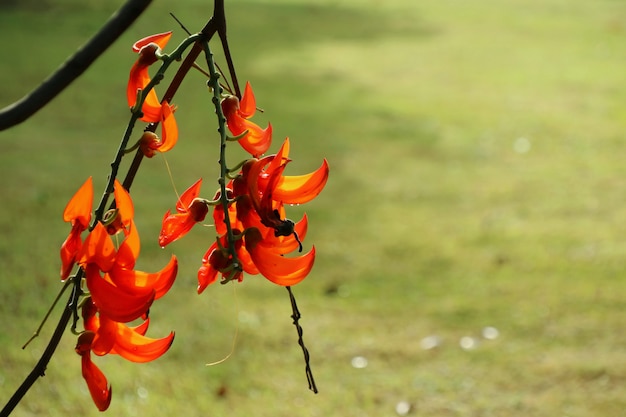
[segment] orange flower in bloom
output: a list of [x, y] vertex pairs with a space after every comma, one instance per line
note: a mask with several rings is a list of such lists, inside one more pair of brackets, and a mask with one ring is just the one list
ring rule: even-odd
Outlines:
[[72, 228], [66, 240], [62, 245], [60, 253], [62, 262], [61, 271], [61, 277], [64, 281], [68, 277], [75, 262], [76, 256], [82, 245], [81, 234], [88, 228], [91, 217], [93, 194], [93, 189], [92, 178], [89, 177], [67, 204], [63, 214], [63, 221], [71, 223]]
[[[126, 92], [129, 107], [134, 107], [136, 103], [138, 90], [143, 90], [151, 80], [148, 70], [149, 66], [158, 61], [160, 52], [166, 45], [171, 37], [172, 32], [167, 32], [149, 36], [138, 41], [133, 46], [133, 51], [139, 53], [139, 57], [131, 69]], [[141, 120], [147, 122], [159, 122], [162, 118], [161, 105], [153, 88], [148, 94], [142, 106], [142, 110], [143, 116]]]
[[286, 257], [277, 253], [270, 247], [261, 244], [263, 237], [258, 229], [253, 228], [249, 230], [245, 237], [246, 248], [250, 254], [252, 260], [262, 275], [273, 283], [284, 286], [292, 286], [303, 280], [309, 273], [313, 266], [315, 258], [315, 246], [309, 252], [303, 255], [295, 257]]
[[236, 96], [229, 96], [222, 100], [222, 109], [229, 129], [234, 136], [238, 136], [247, 131], [245, 135], [238, 140], [240, 144], [247, 152], [256, 157], [265, 153], [269, 148], [271, 144], [272, 127], [270, 123], [266, 129], [262, 129], [256, 124], [248, 120], [256, 113], [256, 101], [251, 87], [248, 81], [245, 88], [241, 101]]
[[[221, 237], [209, 248], [202, 260], [202, 265], [198, 272], [198, 292], [202, 292], [208, 285], [216, 281], [220, 272], [223, 280], [242, 279], [242, 271], [252, 275], [260, 273], [269, 280], [277, 284], [287, 286], [295, 285], [307, 276], [313, 266], [315, 255], [315, 248], [303, 255], [295, 257], [284, 257], [296, 249], [302, 250], [302, 241], [306, 235], [308, 224], [306, 214], [297, 224], [285, 218], [284, 203], [299, 204], [310, 201], [321, 192], [327, 182], [329, 171], [327, 160], [314, 172], [298, 176], [285, 176], [283, 173], [289, 160], [289, 141], [287, 138], [278, 153], [258, 159], [252, 158], [244, 163], [238, 176], [227, 185], [228, 198], [235, 201], [229, 205], [228, 214], [231, 226], [237, 238], [234, 243], [235, 252], [240, 263], [239, 268], [234, 268], [232, 256], [229, 254], [226, 236], [227, 229], [224, 219], [224, 211], [221, 205], [215, 207], [213, 213], [216, 231]], [[214, 199], [220, 198], [219, 190]]]
[[105, 376], [102, 372], [91, 360], [91, 348], [95, 335], [93, 332], [86, 331], [79, 336], [75, 350], [81, 357], [82, 375], [86, 382], [92, 398], [95, 404], [100, 411], [105, 411], [110, 405], [112, 390]]
[[[87, 237], [77, 256], [78, 263], [85, 269], [86, 283], [94, 302], [101, 312], [113, 320], [120, 322], [128, 322], [136, 319], [146, 312], [154, 300], [167, 292], [173, 283], [177, 273], [177, 258], [173, 255], [169, 263], [160, 271], [152, 274], [134, 270], [135, 263], [140, 249], [140, 241], [133, 222], [132, 218], [125, 220], [129, 223], [125, 239], [117, 250], [103, 223], [98, 223]], [[120, 213], [132, 214], [132, 200], [120, 183], [115, 181], [116, 203]]]
[[144, 132], [140, 140], [139, 146], [145, 156], [151, 158], [155, 155], [156, 151], [162, 152], [166, 152], [173, 148], [178, 139], [178, 127], [171, 107], [165, 100], [161, 106], [161, 127], [162, 137], [160, 140], [155, 133], [148, 131]]
[[[243, 273], [239, 270], [233, 269], [233, 259], [226, 248], [228, 244], [225, 234], [210, 246], [202, 259], [202, 265], [198, 271], [198, 286], [197, 290], [198, 294], [202, 293], [206, 287], [216, 281], [219, 272], [224, 280], [235, 280], [242, 281], [243, 277]], [[241, 232], [237, 229], [233, 229], [233, 234], [238, 238], [235, 242], [235, 250], [238, 259], [244, 272], [255, 276], [259, 271], [256, 267], [241, 238]]]
[[157, 339], [150, 338], [145, 336], [149, 323], [149, 317], [137, 326], [131, 327], [119, 322], [112, 320], [102, 313], [98, 313], [98, 308], [91, 298], [86, 298], [82, 308], [82, 314], [86, 330], [95, 333], [91, 348], [96, 355], [117, 354], [131, 362], [144, 363], [157, 359], [167, 351], [173, 342], [175, 333], [171, 331], [168, 336]]
[[282, 174], [288, 162], [289, 141], [287, 138], [278, 153], [255, 161], [250, 166], [245, 182], [250, 200], [263, 225], [274, 229], [275, 236], [287, 236], [293, 234], [293, 223], [289, 220], [282, 220], [283, 204], [300, 204], [308, 202], [317, 196], [322, 190], [327, 182], [329, 171], [328, 163], [325, 159], [320, 167], [315, 171], [309, 174], [297, 176], [283, 176]]
[[163, 247], [185, 235], [196, 223], [204, 220], [208, 210], [207, 206], [203, 201], [197, 200], [203, 179], [199, 179], [181, 195], [176, 205], [176, 211], [178, 212], [173, 214], [168, 210], [164, 216], [162, 223], [162, 228], [159, 237], [159, 245]]

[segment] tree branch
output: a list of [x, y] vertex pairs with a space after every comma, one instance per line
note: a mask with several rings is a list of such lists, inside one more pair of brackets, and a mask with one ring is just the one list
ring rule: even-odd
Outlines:
[[121, 34], [125, 32], [128, 28], [142, 13], [153, 0], [128, 0], [85, 45], [59, 67], [50, 77], [43, 81], [41, 85], [18, 101], [0, 110], [0, 131], [10, 128], [26, 120], [47, 104], [85, 71]]

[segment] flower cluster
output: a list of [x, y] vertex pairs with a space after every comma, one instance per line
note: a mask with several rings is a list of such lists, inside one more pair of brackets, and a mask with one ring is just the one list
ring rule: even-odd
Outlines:
[[[145, 336], [149, 324], [148, 311], [154, 301], [164, 295], [172, 286], [178, 270], [177, 260], [174, 255], [163, 269], [155, 273], [148, 273], [134, 269], [140, 249], [140, 240], [134, 222], [134, 207], [129, 194], [116, 179], [114, 187], [115, 208], [110, 211], [103, 221], [97, 221], [83, 242], [81, 233], [88, 229], [91, 217], [93, 188], [90, 177], [70, 200], [64, 212], [64, 219], [72, 224], [72, 229], [61, 250], [62, 265], [61, 278], [68, 278], [74, 263], [81, 266], [84, 276], [84, 283], [89, 294], [82, 302], [82, 315], [85, 330], [79, 336], [75, 350], [82, 358], [82, 373], [95, 404], [102, 411], [108, 408], [111, 398], [111, 388], [104, 375], [91, 359], [91, 352], [96, 355], [117, 354], [132, 362], [146, 362], [156, 359], [168, 350], [174, 339], [174, 332], [162, 338], [155, 339]], [[111, 235], [123, 234], [123, 239], [116, 249]], [[142, 324], [131, 327], [126, 324], [140, 319]]]
[[183, 236], [197, 223], [204, 221], [210, 207], [213, 207], [213, 220], [217, 237], [204, 256], [198, 272], [198, 292], [200, 293], [221, 275], [221, 283], [243, 279], [243, 272], [254, 275], [259, 273], [272, 282], [284, 286], [295, 285], [307, 276], [313, 266], [315, 255], [315, 247], [303, 255], [285, 256], [297, 250], [301, 252], [308, 225], [306, 215], [296, 223], [286, 218], [285, 204], [301, 204], [310, 201], [321, 192], [327, 181], [329, 170], [326, 159], [315, 172], [298, 176], [284, 176], [284, 171], [289, 161], [289, 138], [285, 140], [278, 152], [272, 155], [261, 156], [271, 145], [271, 124], [264, 130], [249, 119], [253, 116], [256, 108], [255, 98], [248, 82], [242, 99], [229, 95], [222, 99], [221, 106], [229, 130], [237, 137], [240, 144], [252, 157], [241, 164], [241, 169], [225, 187], [226, 196], [222, 197], [222, 189], [218, 190], [212, 200], [198, 198], [202, 181], [198, 180], [181, 195], [176, 205], [176, 213], [167, 212], [164, 216], [159, 241], [160, 246], [165, 246]]
[[172, 31], [148, 36], [134, 43], [132, 50], [140, 55], [131, 69], [126, 91], [128, 105], [132, 110], [136, 107], [139, 99], [143, 98], [141, 109], [141, 121], [161, 124], [161, 139], [154, 132], [146, 131], [139, 141], [139, 145], [144, 155], [150, 158], [154, 155], [156, 151], [165, 152], [173, 148], [178, 139], [178, 129], [174, 115], [175, 108], [166, 101], [160, 102], [154, 89], [147, 86], [153, 81], [148, 71], [149, 67], [163, 57], [162, 52], [171, 37]]
[[[296, 176], [284, 175], [289, 159], [290, 141], [286, 139], [276, 154], [266, 155], [272, 141], [272, 125], [262, 128], [251, 120], [256, 111], [256, 99], [248, 82], [241, 100], [234, 95], [223, 95], [220, 103], [216, 85], [214, 100], [221, 127], [227, 126], [233, 137], [251, 156], [234, 169], [228, 170], [222, 157], [220, 187], [211, 200], [200, 197], [201, 179], [197, 181], [180, 196], [176, 204], [176, 211], [165, 213], [158, 241], [162, 248], [183, 236], [196, 224], [204, 221], [211, 210], [217, 237], [202, 259], [202, 264], [198, 271], [198, 293], [221, 277], [221, 283], [243, 279], [243, 273], [260, 274], [272, 282], [284, 286], [294, 286], [309, 274], [315, 260], [315, 247], [301, 255], [308, 225], [306, 214], [297, 223], [287, 219], [285, 206], [305, 203], [318, 196], [327, 182], [329, 170], [326, 159], [315, 172]], [[140, 239], [134, 223], [134, 206], [128, 190], [114, 176], [96, 214], [92, 217], [93, 183], [90, 177], [68, 202], [62, 218], [71, 225], [70, 233], [61, 248], [61, 280], [71, 279], [80, 300], [80, 309], [84, 330], [79, 334], [75, 350], [81, 357], [82, 373], [94, 402], [101, 412], [109, 407], [112, 391], [105, 375], [92, 361], [92, 355], [116, 354], [132, 362], [147, 362], [158, 358], [168, 350], [174, 340], [174, 332], [157, 340], [146, 336], [150, 321], [148, 313], [154, 301], [166, 294], [173, 284], [179, 268], [174, 255], [164, 268], [153, 274], [134, 269], [140, 250]], [[160, 101], [154, 89], [164, 70], [176, 57], [162, 53], [171, 36], [171, 31], [140, 39], [132, 47], [139, 56], [131, 69], [126, 91], [128, 104], [133, 115], [129, 127], [139, 119], [154, 127], [161, 124], [161, 137], [146, 128], [135, 147], [118, 151], [124, 153], [137, 148], [148, 158], [173, 148], [178, 139], [178, 129], [174, 114], [176, 108], [164, 99]], [[165, 62], [152, 78], [148, 68], [161, 59]], [[111, 191], [115, 199], [110, 210], [103, 214], [103, 207]], [[74, 315], [78, 319], [78, 299], [74, 299]], [[81, 267], [75, 275], [70, 276], [75, 265]], [[222, 150], [226, 138], [222, 129]]]

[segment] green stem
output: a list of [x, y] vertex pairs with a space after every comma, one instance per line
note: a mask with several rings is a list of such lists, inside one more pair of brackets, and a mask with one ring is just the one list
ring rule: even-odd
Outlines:
[[[228, 211], [230, 202], [229, 201], [226, 188], [226, 182], [229, 172], [226, 161], [226, 146], [228, 138], [225, 123], [226, 120], [221, 107], [221, 100], [222, 88], [219, 82], [220, 75], [216, 68], [208, 42], [204, 40], [203, 45], [204, 51], [210, 75], [209, 84], [212, 87], [213, 95], [212, 101], [214, 105], [218, 121], [218, 131], [220, 135], [220, 156], [219, 160], [220, 168], [220, 176], [219, 180], [220, 190], [220, 198], [224, 213], [224, 222], [226, 226], [227, 232], [228, 251], [233, 260], [232, 265], [236, 271], [241, 271], [242, 267], [236, 253], [235, 244], [235, 239]], [[237, 274], [232, 274], [228, 277], [234, 276]], [[228, 282], [227, 278], [224, 282]]]

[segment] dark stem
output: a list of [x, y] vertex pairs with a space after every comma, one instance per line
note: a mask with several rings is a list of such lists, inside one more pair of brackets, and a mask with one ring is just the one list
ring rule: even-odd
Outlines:
[[303, 336], [303, 329], [300, 325], [299, 322], [301, 315], [298, 309], [295, 297], [292, 291], [290, 286], [286, 286], [290, 298], [292, 309], [292, 315], [293, 323], [297, 330], [298, 336], [298, 342], [303, 352], [305, 363], [305, 371], [307, 378], [310, 390], [317, 394], [318, 392], [312, 372], [310, 365], [310, 357], [309, 352], [304, 343]]
[[85, 71], [140, 15], [153, 0], [128, 0], [105, 24], [90, 40], [65, 62], [49, 77], [43, 81], [41, 85], [18, 101], [0, 110], [0, 131], [10, 128], [26, 120], [47, 104]]
[[80, 293], [80, 282], [82, 278], [82, 268], [74, 278], [73, 289], [53, 334], [47, 346], [39, 360], [33, 369], [0, 412], [0, 417], [7, 417], [14, 409], [38, 378], [45, 376], [45, 370], [53, 355], [70, 320], [73, 316]]

